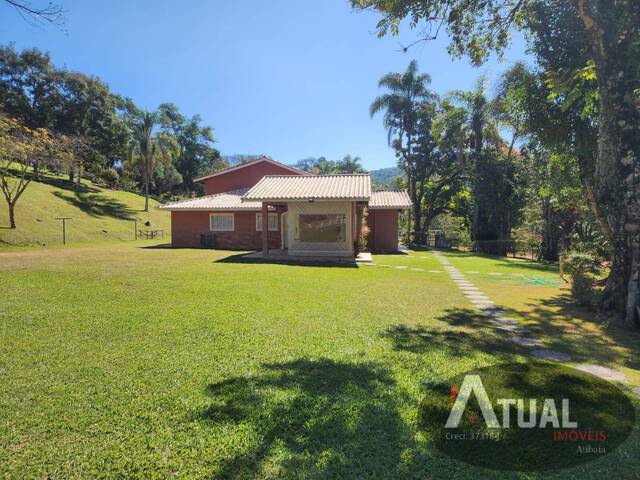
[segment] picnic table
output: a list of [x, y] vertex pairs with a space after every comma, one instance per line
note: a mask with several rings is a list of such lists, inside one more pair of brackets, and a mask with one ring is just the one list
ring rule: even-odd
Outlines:
[[151, 230], [139, 230], [137, 235], [141, 238], [150, 239], [158, 238], [159, 237], [163, 239], [164, 237], [164, 231], [161, 229], [155, 229]]

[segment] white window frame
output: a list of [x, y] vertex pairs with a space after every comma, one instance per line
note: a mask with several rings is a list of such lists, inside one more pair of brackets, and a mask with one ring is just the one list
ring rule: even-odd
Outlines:
[[[278, 231], [278, 212], [269, 212], [268, 215], [269, 222], [268, 231]], [[256, 215], [256, 231], [262, 231], [262, 213], [258, 212]], [[272, 219], [276, 219], [273, 221], [273, 225], [271, 225]]]
[[[235, 231], [235, 219], [233, 213], [209, 213], [209, 223], [210, 231], [224, 232], [227, 231]], [[231, 228], [215, 228], [213, 223], [213, 219], [217, 217], [231, 218]]]

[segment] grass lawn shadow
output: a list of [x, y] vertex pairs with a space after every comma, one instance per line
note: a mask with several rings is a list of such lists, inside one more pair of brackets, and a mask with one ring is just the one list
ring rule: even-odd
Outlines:
[[632, 332], [620, 328], [613, 324], [609, 325], [603, 324], [598, 315], [581, 306], [573, 299], [569, 293], [565, 293], [534, 303], [527, 304], [528, 310], [510, 310], [513, 314], [521, 317], [532, 323], [534, 328], [539, 329], [541, 335], [546, 336], [549, 347], [569, 354], [578, 362], [597, 363], [608, 365], [623, 365], [628, 368], [640, 371], [640, 332]]
[[342, 260], [338, 261], [315, 259], [301, 259], [271, 258], [265, 259], [247, 256], [247, 252], [227, 256], [213, 261], [216, 263], [254, 264], [277, 265], [299, 266], [310, 267], [323, 267], [346, 268], [360, 268], [354, 260]]
[[228, 453], [215, 473], [215, 478], [255, 478], [265, 471], [277, 472], [279, 478], [294, 478], [304, 472], [304, 478], [354, 478], [364, 473], [365, 464], [370, 474], [384, 472], [402, 477], [412, 466], [403, 460], [403, 450], [414, 445], [415, 426], [407, 424], [399, 414], [399, 405], [409, 400], [398, 387], [387, 369], [376, 363], [359, 364], [342, 362], [324, 358], [314, 360], [303, 358], [287, 362], [262, 365], [262, 373], [255, 376], [236, 377], [208, 385], [206, 391], [212, 402], [210, 406], [197, 414], [195, 419], [210, 423], [224, 430], [239, 428], [251, 431], [256, 440], [244, 445], [241, 451]]
[[474, 356], [478, 351], [506, 359], [512, 354], [516, 354], [521, 352], [517, 346], [507, 341], [507, 333], [490, 329], [489, 319], [472, 309], [458, 308], [452, 308], [445, 311], [437, 320], [447, 323], [454, 328], [446, 329], [439, 328], [432, 326], [418, 326], [396, 325], [389, 328], [382, 332], [380, 336], [391, 341], [394, 349], [419, 354], [423, 354], [433, 351], [442, 351], [455, 356]]
[[60, 199], [65, 201], [89, 215], [93, 217], [104, 217], [106, 216], [124, 220], [133, 220], [135, 211], [123, 203], [100, 193], [91, 193], [81, 190], [73, 191], [73, 195], [58, 191], [53, 192], [53, 195]]
[[534, 270], [543, 273], [558, 273], [558, 268], [556, 264], [538, 262], [531, 260], [519, 258], [506, 257], [479, 253], [470, 252], [466, 252], [458, 250], [439, 250], [435, 249], [433, 250], [448, 254], [446, 255], [453, 258], [479, 258], [494, 261], [498, 266], [513, 269], [525, 269]]

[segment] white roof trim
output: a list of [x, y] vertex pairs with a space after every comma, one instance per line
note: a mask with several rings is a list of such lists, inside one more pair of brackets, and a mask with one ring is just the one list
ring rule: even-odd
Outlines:
[[276, 161], [267, 156], [262, 156], [260, 157], [248, 162], [239, 164], [216, 172], [212, 174], [197, 178], [192, 181], [196, 182], [200, 182], [210, 178], [224, 174], [247, 167], [262, 162], [267, 162], [278, 166], [286, 169], [294, 173], [305, 175], [313, 175], [310, 173], [284, 164]]

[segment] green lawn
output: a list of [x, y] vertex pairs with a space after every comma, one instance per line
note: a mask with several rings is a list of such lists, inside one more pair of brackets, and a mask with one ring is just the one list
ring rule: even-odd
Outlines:
[[[232, 252], [141, 247], [129, 243], [106, 246], [0, 252], [0, 315], [2, 337], [0, 359], [0, 476], [10, 478], [315, 478], [520, 479], [633, 477], [640, 469], [638, 430], [615, 452], [592, 463], [553, 474], [502, 473], [475, 468], [441, 454], [416, 431], [416, 419], [425, 384], [442, 381], [467, 369], [527, 358], [527, 350], [508, 343], [504, 335], [486, 327], [430, 252], [375, 257], [376, 266], [354, 268], [245, 263]], [[540, 333], [563, 343], [562, 348], [572, 352], [583, 346], [571, 331], [584, 328], [601, 343], [581, 353], [612, 351], [606, 360], [612, 365], [632, 371], [631, 355], [637, 358], [639, 341], [631, 335], [619, 344], [617, 334], [592, 321], [584, 311], [569, 315], [565, 302], [566, 288], [501, 284], [489, 273], [501, 271], [554, 278], [554, 270], [531, 263], [449, 254], [451, 262], [463, 270], [479, 271], [468, 276], [491, 297], [539, 325]]]
[[[64, 176], [44, 174], [40, 180], [31, 182], [16, 204], [16, 229], [9, 229], [8, 209], [4, 199], [0, 199], [0, 250], [18, 246], [56, 246], [62, 244], [62, 224], [56, 217], [72, 217], [67, 226], [67, 240], [70, 244], [89, 243], [118, 243], [134, 240], [134, 217], [143, 221], [137, 223], [139, 229], [163, 229], [170, 238], [170, 216], [168, 212], [156, 210], [157, 201], [150, 199], [148, 212], [143, 211], [144, 197], [135, 193], [108, 189], [84, 180], [79, 188], [73, 188]], [[150, 226], [145, 226], [144, 222], [149, 222]]]

